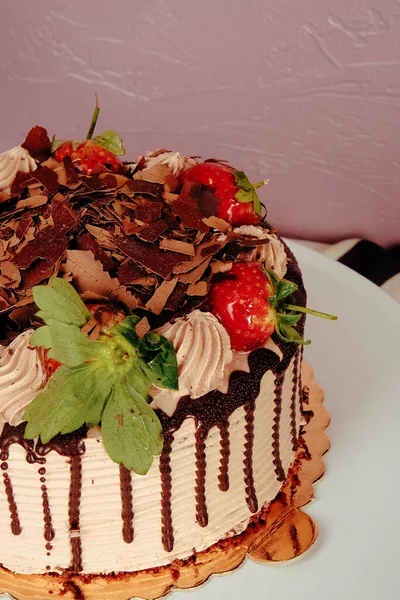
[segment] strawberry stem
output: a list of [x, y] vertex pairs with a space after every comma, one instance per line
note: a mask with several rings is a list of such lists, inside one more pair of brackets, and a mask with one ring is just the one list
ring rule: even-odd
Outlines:
[[259, 182], [252, 184], [255, 189], [256, 189], [265, 185], [271, 180], [267, 179], [266, 179]]
[[98, 102], [98, 98], [97, 93], [95, 93], [96, 103], [96, 105], [93, 113], [92, 118], [89, 129], [87, 134], [86, 139], [91, 139], [93, 135], [96, 124], [98, 119], [100, 108]]
[[337, 320], [338, 318], [337, 316], [307, 308], [299, 306], [289, 304], [285, 304], [284, 307], [286, 309], [309, 314], [330, 320]]

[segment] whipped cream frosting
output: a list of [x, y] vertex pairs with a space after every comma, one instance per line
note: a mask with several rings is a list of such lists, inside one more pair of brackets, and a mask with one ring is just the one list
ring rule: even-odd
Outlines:
[[226, 381], [228, 365], [232, 362], [233, 356], [227, 331], [211, 313], [195, 310], [185, 318], [179, 318], [173, 323], [167, 323], [156, 332], [164, 336], [172, 342], [177, 353], [179, 381], [179, 391], [173, 392], [152, 387], [151, 393], [153, 399], [152, 407], [161, 409], [168, 415], [172, 415], [181, 396], [189, 395], [193, 398], [197, 398], [218, 387]]
[[29, 345], [30, 338], [33, 333], [32, 328], [20, 334], [8, 347], [0, 347], [0, 434], [6, 421], [14, 427], [22, 422], [22, 417], [26, 408], [39, 392], [45, 383], [45, 373], [35, 347]]
[[12, 184], [18, 171], [21, 171], [27, 173], [36, 170], [37, 166], [35, 160], [31, 157], [26, 149], [21, 146], [17, 146], [9, 150], [0, 154], [0, 191], [6, 193], [10, 193], [11, 187]]
[[269, 243], [260, 245], [248, 253], [239, 254], [238, 260], [264, 262], [269, 268], [273, 269], [279, 278], [284, 278], [287, 268], [287, 257], [283, 243], [278, 238], [275, 234], [267, 233], [264, 228], [251, 225], [245, 225], [234, 229], [234, 233], [255, 237], [259, 239], [268, 239]]
[[179, 152], [174, 152], [164, 152], [155, 157], [147, 156], [146, 161], [146, 168], [150, 168], [161, 165], [167, 165], [174, 174], [175, 176], [198, 163], [195, 160], [187, 155], [180, 154]]

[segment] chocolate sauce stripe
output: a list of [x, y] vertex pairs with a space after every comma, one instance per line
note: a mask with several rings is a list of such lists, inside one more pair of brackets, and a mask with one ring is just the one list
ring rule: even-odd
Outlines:
[[174, 545], [174, 534], [172, 520], [172, 509], [171, 505], [172, 489], [171, 457], [173, 438], [173, 433], [169, 432], [164, 435], [164, 441], [162, 453], [160, 459], [159, 465], [161, 481], [161, 533], [163, 546], [166, 552], [172, 552]]
[[132, 543], [134, 538], [134, 531], [133, 522], [134, 516], [133, 505], [132, 482], [132, 472], [122, 465], [119, 465], [121, 500], [121, 516], [123, 524], [122, 531], [123, 540], [128, 544]]
[[219, 489], [222, 491], [228, 491], [230, 485], [229, 476], [229, 468], [230, 446], [229, 425], [228, 421], [220, 426], [220, 463], [218, 479], [219, 483]]
[[196, 520], [201, 527], [206, 527], [208, 524], [208, 514], [206, 500], [205, 479], [206, 481], [206, 446], [205, 441], [209, 432], [203, 429], [198, 425], [197, 425], [195, 437], [196, 441], [195, 459], [196, 467], [196, 482], [195, 487], [196, 509]]
[[273, 463], [275, 468], [275, 472], [278, 480], [283, 482], [285, 478], [285, 473], [282, 465], [280, 447], [280, 427], [282, 408], [282, 393], [285, 374], [283, 373], [275, 374], [275, 381], [274, 402], [275, 406], [274, 410], [275, 416], [273, 420], [273, 431], [272, 436], [273, 440], [272, 445]]
[[8, 466], [6, 462], [2, 462], [1, 467], [2, 472], [3, 470], [3, 478], [4, 488], [8, 503], [10, 515], [10, 521], [11, 531], [13, 535], [17, 536], [21, 534], [22, 530], [18, 514], [18, 510], [15, 501], [13, 488], [10, 476], [7, 472]]
[[244, 476], [246, 496], [246, 501], [250, 511], [255, 514], [258, 509], [258, 502], [254, 482], [253, 466], [254, 450], [254, 423], [255, 401], [245, 404], [245, 440], [244, 463]]
[[80, 533], [80, 507], [82, 484], [82, 463], [81, 456], [71, 456], [70, 469], [69, 509], [69, 520], [70, 540], [72, 555], [72, 560], [71, 569], [73, 573], [78, 573], [82, 571], [82, 549]]
[[292, 392], [290, 408], [291, 430], [291, 437], [292, 447], [293, 451], [296, 451], [298, 447], [297, 430], [297, 426], [296, 401], [298, 398], [298, 391], [299, 371], [301, 367], [300, 360], [300, 354], [302, 350], [298, 349], [295, 356], [293, 368], [292, 388]]

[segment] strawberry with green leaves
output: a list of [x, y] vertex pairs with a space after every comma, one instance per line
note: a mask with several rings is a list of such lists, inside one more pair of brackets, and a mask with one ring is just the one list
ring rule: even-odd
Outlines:
[[299, 321], [303, 312], [329, 319], [337, 319], [337, 317], [292, 304], [293, 294], [299, 288], [296, 284], [284, 279], [280, 280], [272, 270], [266, 270], [258, 263], [245, 262], [234, 264], [231, 270], [223, 279], [212, 286], [209, 298], [211, 312], [217, 317], [229, 334], [232, 348], [238, 351], [250, 351], [263, 346], [274, 332], [282, 341], [303, 344], [307, 344], [311, 341], [305, 341], [295, 327]]
[[125, 154], [121, 138], [113, 130], [108, 130], [101, 134], [93, 138], [94, 131], [100, 110], [96, 97], [96, 105], [89, 130], [85, 140], [70, 140], [66, 141], [53, 139], [52, 144], [53, 157], [61, 163], [65, 157], [69, 157], [82, 173], [88, 175], [101, 173], [108, 169], [115, 173], [121, 173], [123, 170], [123, 165], [118, 157]]
[[205, 162], [199, 163], [188, 169], [182, 175], [182, 180], [201, 184], [212, 189], [215, 196], [219, 201], [217, 216], [223, 219], [234, 226], [249, 225], [255, 225], [260, 222], [261, 212], [261, 204], [257, 194], [256, 189], [267, 183], [267, 179], [255, 184], [251, 184], [244, 172], [235, 170], [234, 168], [224, 164], [213, 162]]

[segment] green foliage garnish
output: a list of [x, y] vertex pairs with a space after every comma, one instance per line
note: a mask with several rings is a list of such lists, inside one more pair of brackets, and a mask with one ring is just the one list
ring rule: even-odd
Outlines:
[[279, 338], [286, 342], [294, 342], [300, 344], [307, 345], [311, 343], [311, 340], [304, 340], [298, 331], [294, 327], [299, 321], [303, 313], [309, 314], [331, 320], [338, 320], [336, 316], [293, 304], [294, 300], [293, 296], [294, 292], [298, 290], [298, 285], [285, 279], [280, 279], [272, 269], [266, 267], [265, 271], [266, 275], [269, 280], [274, 292], [268, 299], [269, 303], [275, 311], [276, 321], [276, 333]]
[[24, 437], [31, 439], [40, 436], [42, 442], [46, 443], [59, 433], [64, 434], [75, 431], [84, 424], [91, 427], [101, 423], [105, 448], [112, 459], [141, 474], [145, 474], [151, 466], [154, 456], [160, 454], [162, 447], [161, 425], [156, 414], [149, 405], [149, 391], [152, 384], [168, 389], [178, 390], [178, 376], [176, 354], [172, 344], [162, 336], [149, 331], [142, 339], [136, 334], [135, 327], [141, 318], [133, 314], [111, 328], [103, 330], [95, 342], [79, 330], [92, 316], [72, 286], [64, 280], [52, 277], [51, 286], [37, 286], [33, 288], [34, 299], [40, 310], [38, 315], [47, 323], [35, 331], [31, 338], [31, 344], [48, 348], [48, 357], [53, 358], [62, 364], [50, 379], [44, 390], [40, 392], [26, 410], [23, 418], [27, 421]]
[[251, 183], [243, 171], [235, 171], [234, 174], [235, 179], [235, 183], [238, 189], [237, 193], [235, 194], [235, 198], [238, 202], [243, 203], [253, 203], [254, 207], [254, 211], [256, 215], [261, 216], [261, 205], [256, 189], [257, 188], [266, 183], [266, 181], [264, 181], [254, 184]]
[[121, 156], [125, 154], [125, 150], [123, 146], [122, 141], [118, 134], [112, 130], [108, 130], [103, 133], [93, 138], [93, 142], [97, 145], [109, 151], [118, 156]]

